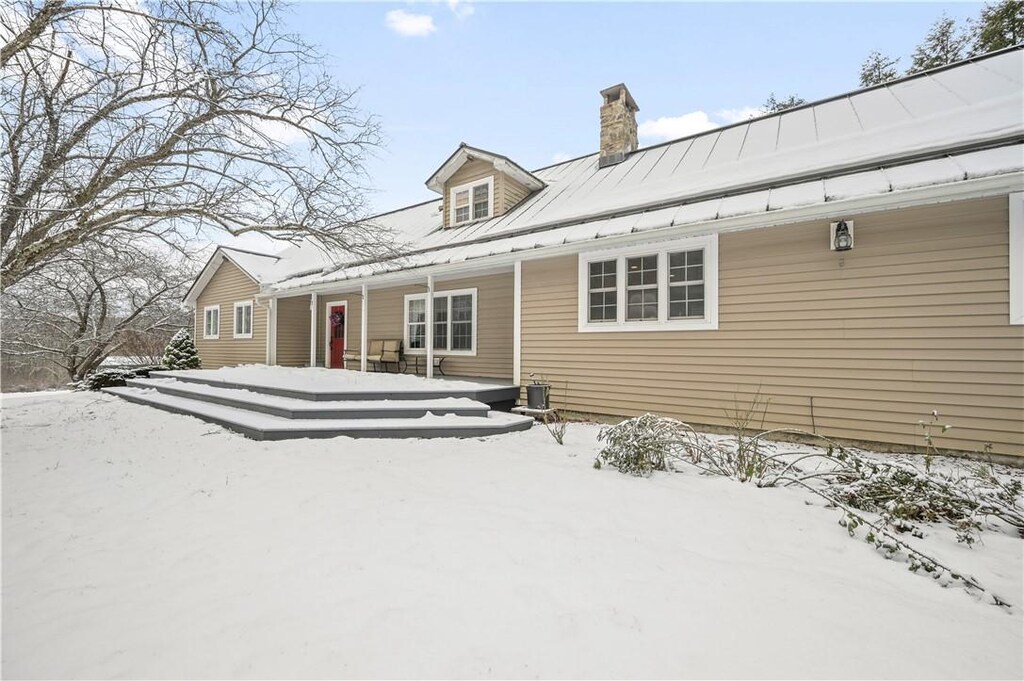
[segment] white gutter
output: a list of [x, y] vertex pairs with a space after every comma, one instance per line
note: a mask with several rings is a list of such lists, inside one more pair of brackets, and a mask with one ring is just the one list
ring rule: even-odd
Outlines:
[[[263, 294], [272, 297], [287, 297], [323, 291], [332, 291], [355, 288], [364, 283], [393, 284], [422, 280], [425, 275], [440, 276], [451, 274], [471, 273], [475, 269], [483, 269], [505, 266], [512, 267], [516, 261], [549, 258], [600, 248], [607, 248], [619, 245], [719, 233], [727, 233], [850, 216], [857, 213], [908, 208], [924, 205], [982, 198], [1018, 191], [1024, 188], [1024, 170], [1006, 174], [861, 197], [843, 199], [801, 207], [651, 229], [638, 232], [512, 252], [451, 263], [431, 265], [384, 274], [356, 277], [277, 291], [267, 290]], [[510, 239], [521, 235], [509, 233]]]

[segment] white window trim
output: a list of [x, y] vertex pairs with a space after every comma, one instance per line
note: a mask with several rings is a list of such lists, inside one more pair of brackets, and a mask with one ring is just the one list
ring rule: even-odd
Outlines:
[[[212, 305], [210, 306], [205, 306], [203, 310], [204, 325], [203, 328], [203, 338], [206, 340], [214, 340], [219, 339], [219, 332], [221, 320], [220, 317], [220, 305]], [[207, 333], [207, 318], [208, 312], [213, 310], [217, 311], [217, 316], [216, 333], [211, 335]]]
[[1024, 192], [1015, 192], [1008, 195], [1009, 208], [1009, 323], [1015, 325], [1024, 325]]
[[[453, 187], [449, 188], [449, 226], [463, 226], [478, 221], [489, 219], [494, 215], [494, 176], [488, 176], [488, 177]], [[485, 217], [477, 218], [473, 218], [473, 188], [483, 184], [488, 184], [488, 213]], [[456, 221], [455, 193], [467, 189], [470, 191], [470, 219], [460, 222]]]
[[[253, 338], [254, 317], [254, 309], [253, 300], [247, 301], [234, 302], [234, 311], [232, 324], [233, 338], [240, 339], [249, 339]], [[237, 333], [237, 322], [240, 308], [250, 307], [250, 325], [248, 333]]]
[[[580, 253], [578, 257], [578, 332], [644, 332], [657, 331], [718, 330], [718, 233], [705, 236], [692, 237], [670, 241], [652, 242], [614, 249], [593, 250]], [[669, 288], [668, 275], [668, 253], [700, 249], [704, 249], [705, 316], [701, 319], [668, 319]], [[627, 273], [625, 262], [628, 257], [658, 254], [658, 321], [626, 321], [626, 287]], [[589, 262], [617, 260], [616, 276], [617, 296], [617, 321], [589, 322]]]
[[[433, 354], [437, 356], [476, 356], [478, 347], [477, 343], [478, 329], [479, 325], [477, 288], [468, 288], [453, 290], [434, 290], [434, 297], [446, 296], [448, 301], [448, 312], [447, 316], [448, 332], [448, 341], [450, 346], [452, 336], [451, 331], [452, 320], [451, 307], [451, 300], [452, 296], [467, 295], [472, 296], [472, 346], [470, 350], [452, 350], [434, 349]], [[426, 355], [426, 348], [418, 349], [412, 349], [409, 345], [409, 301], [414, 300], [426, 300], [427, 293], [405, 294], [403, 308], [403, 345], [405, 353], [411, 355]], [[427, 320], [427, 323], [432, 324], [434, 320]]]

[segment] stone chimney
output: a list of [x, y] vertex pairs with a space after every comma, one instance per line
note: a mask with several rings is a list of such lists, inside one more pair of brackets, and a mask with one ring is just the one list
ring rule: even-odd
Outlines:
[[599, 168], [619, 163], [638, 147], [638, 139], [636, 114], [639, 108], [625, 85], [621, 83], [601, 91], [603, 102], [600, 111], [600, 145]]

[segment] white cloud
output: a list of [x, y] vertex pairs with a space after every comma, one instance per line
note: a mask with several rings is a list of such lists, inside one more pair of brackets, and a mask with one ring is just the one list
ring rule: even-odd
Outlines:
[[257, 132], [285, 146], [289, 146], [305, 140], [307, 135], [296, 127], [282, 121], [261, 119], [254, 119], [253, 124]]
[[703, 111], [695, 111], [675, 117], [662, 117], [655, 119], [641, 122], [638, 127], [638, 133], [640, 137], [660, 141], [683, 137], [706, 131], [720, 126], [720, 123], [713, 122], [707, 113]]
[[465, 0], [448, 0], [447, 4], [452, 13], [460, 20], [463, 20], [474, 14], [475, 8], [471, 3]]
[[700, 110], [673, 117], [668, 116], [640, 122], [638, 126], [638, 133], [639, 137], [655, 142], [670, 140], [693, 135], [726, 125], [743, 121], [761, 115], [760, 110], [754, 107], [741, 107], [736, 109], [726, 109], [720, 110], [712, 115]]
[[727, 124], [745, 121], [762, 115], [763, 113], [758, 107], [742, 107], [735, 109], [724, 109], [716, 112], [715, 116], [723, 121]]
[[437, 30], [431, 15], [410, 13], [400, 9], [388, 11], [385, 16], [386, 25], [393, 31], [403, 36], [412, 37], [420, 37], [429, 35]]

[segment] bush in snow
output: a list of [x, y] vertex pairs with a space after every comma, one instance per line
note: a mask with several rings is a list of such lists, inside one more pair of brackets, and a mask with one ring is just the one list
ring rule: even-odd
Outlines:
[[626, 420], [614, 426], [603, 428], [598, 435], [598, 440], [607, 443], [595, 460], [594, 467], [599, 469], [604, 465], [609, 465], [623, 473], [639, 476], [648, 476], [651, 472], [668, 470], [670, 457], [678, 456], [680, 448], [688, 435], [688, 426], [672, 419], [658, 417], [648, 413], [636, 418]]
[[75, 390], [89, 390], [96, 391], [108, 387], [121, 387], [126, 385], [126, 379], [135, 378], [148, 378], [151, 371], [158, 371], [164, 368], [156, 364], [155, 366], [145, 366], [126, 369], [111, 369], [99, 370], [89, 374], [83, 379], [69, 385]]
[[172, 338], [166, 348], [161, 362], [165, 368], [173, 370], [184, 369], [196, 369], [201, 368], [201, 361], [197, 349], [190, 333], [185, 329], [181, 329]]
[[[680, 421], [646, 414], [602, 430], [598, 439], [607, 443], [595, 461], [595, 469], [607, 464], [632, 475], [647, 475], [654, 470], [672, 470], [685, 465], [706, 474], [753, 482], [759, 487], [799, 487], [824, 500], [827, 507], [841, 510], [840, 524], [854, 537], [862, 527], [865, 539], [888, 557], [904, 556], [911, 571], [923, 570], [937, 579], [958, 580], [970, 588], [985, 591], [977, 582], [916, 549], [911, 543], [913, 537], [923, 537], [925, 524], [944, 524], [953, 529], [958, 540], [971, 546], [983, 529], [1009, 529], [1024, 538], [1024, 476], [1016, 473], [1001, 476], [991, 465], [951, 462], [933, 471], [930, 457], [922, 469], [905, 460], [881, 460], [807, 432], [792, 430], [771, 430], [748, 436], [745, 425], [733, 437], [713, 440]], [[775, 453], [768, 438], [783, 434], [815, 438], [826, 447]], [[991, 596], [996, 603], [1005, 603], [995, 595]]]

